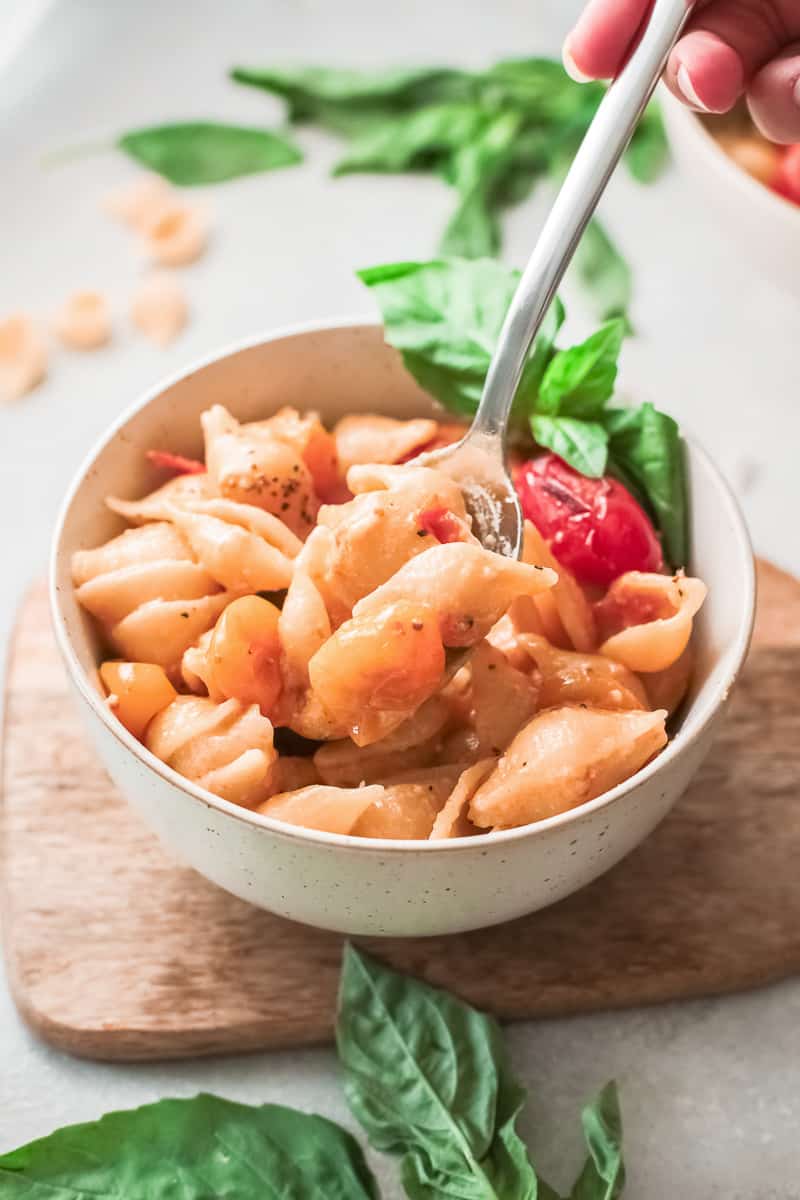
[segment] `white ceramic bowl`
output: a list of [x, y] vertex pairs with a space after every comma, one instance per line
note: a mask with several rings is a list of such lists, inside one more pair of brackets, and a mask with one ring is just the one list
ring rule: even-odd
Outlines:
[[215, 355], [150, 392], [117, 422], [85, 462], [67, 497], [57, 527], [51, 565], [52, 610], [58, 641], [97, 750], [119, 790], [176, 854], [214, 882], [243, 899], [297, 921], [354, 934], [427, 935], [469, 930], [518, 917], [565, 897], [613, 866], [654, 828], [682, 792], [708, 750], [724, 703], [747, 650], [754, 608], [753, 560], [745, 527], [733, 496], [706, 456], [693, 445], [689, 450], [694, 568], [709, 585], [709, 597], [697, 626], [698, 670], [683, 721], [666, 750], [631, 780], [584, 806], [529, 827], [445, 843], [363, 839], [304, 830], [244, 810], [199, 788], [156, 759], [117, 722], [104, 703], [96, 669], [98, 649], [92, 625], [76, 602], [69, 574], [73, 550], [95, 546], [120, 530], [121, 522], [102, 503], [107, 493], [138, 498], [157, 483], [143, 451], [157, 446], [196, 456], [202, 452], [199, 414], [214, 402], [223, 402], [243, 421], [262, 417], [284, 404], [317, 409], [329, 423], [344, 413], [373, 410], [396, 416], [427, 414], [432, 406], [383, 341], [381, 327], [351, 323], [286, 330]]
[[731, 242], [736, 254], [745, 257], [755, 269], [794, 295], [800, 295], [800, 208], [759, 182], [733, 161], [699, 118], [662, 87], [661, 100], [668, 137], [676, 159], [686, 173], [688, 184], [694, 191], [698, 208]]

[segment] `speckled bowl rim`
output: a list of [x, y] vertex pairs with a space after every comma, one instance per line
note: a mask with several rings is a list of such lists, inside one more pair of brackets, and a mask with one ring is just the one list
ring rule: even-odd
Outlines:
[[84, 671], [72, 647], [61, 605], [59, 573], [62, 535], [72, 506], [97, 458], [130, 420], [174, 385], [216, 362], [267, 343], [298, 336], [358, 327], [380, 327], [380, 323], [358, 316], [298, 323], [239, 340], [209, 354], [178, 371], [145, 392], [144, 396], [127, 407], [93, 446], [73, 478], [58, 514], [50, 554], [49, 591], [52, 619], [57, 643], [74, 685], [107, 731], [128, 751], [166, 782], [206, 806], [244, 823], [298, 843], [309, 842], [358, 852], [452, 854], [538, 837], [608, 807], [635, 788], [661, 774], [701, 736], [724, 705], [746, 658], [755, 617], [755, 567], [749, 535], [733, 491], [705, 451], [690, 440], [692, 454], [699, 458], [715, 482], [726, 509], [719, 516], [732, 526], [744, 570], [744, 597], [730, 670], [720, 679], [703, 718], [687, 735], [672, 739], [660, 755], [625, 782], [598, 797], [565, 812], [528, 825], [506, 830], [447, 840], [381, 839], [331, 833], [295, 826], [237, 806], [192, 783], [157, 758], [131, 735], [111, 713]]

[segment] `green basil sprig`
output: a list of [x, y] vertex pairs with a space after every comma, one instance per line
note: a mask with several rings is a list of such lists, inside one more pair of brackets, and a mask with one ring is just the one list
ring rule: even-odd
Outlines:
[[345, 952], [340, 988], [336, 1043], [345, 1074], [345, 1093], [351, 1108], [376, 1149], [403, 1156], [401, 1168], [405, 1189], [414, 1200], [454, 1197], [476, 1200], [536, 1200], [536, 1176], [513, 1125], [525, 1094], [512, 1074], [498, 1026], [491, 1019], [443, 992], [394, 972], [348, 946]]
[[117, 144], [120, 149], [150, 169], [160, 174], [176, 185], [186, 186], [215, 183], [295, 164], [302, 161], [302, 153], [287, 137], [269, 130], [208, 122], [190, 122], [151, 127], [129, 132], [119, 138]]
[[167, 1099], [132, 1110], [109, 1113], [98, 1121], [69, 1126], [0, 1157], [0, 1194], [6, 1200], [71, 1200], [91, 1196], [95, 1200], [151, 1200], [155, 1197], [179, 1196], [184, 1200], [208, 1200], [209, 1196], [251, 1197], [255, 1200], [289, 1200], [377, 1200], [378, 1188], [355, 1139], [331, 1121], [277, 1105], [252, 1107], [205, 1094], [189, 1099]]
[[[376, 1148], [401, 1156], [401, 1178], [410, 1200], [560, 1200], [557, 1193], [537, 1175], [514, 1125], [526, 1094], [512, 1073], [500, 1029], [494, 1021], [447, 993], [393, 971], [349, 946], [345, 949], [337, 1023], [337, 1042], [350, 1106]], [[378, 1186], [355, 1139], [343, 1129], [324, 1118], [274, 1104], [252, 1107], [203, 1093], [191, 1099], [167, 1099], [132, 1110], [109, 1113], [98, 1121], [69, 1126], [0, 1156], [0, 1197], [23, 1200], [142, 1200], [179, 1195], [184, 1200], [235, 1197], [239, 1200], [378, 1200]], [[568, 1200], [617, 1200], [624, 1185], [621, 1117], [613, 1082], [583, 1112], [583, 1127], [589, 1153]]]
[[[597, 479], [610, 470], [642, 501], [661, 533], [666, 556], [674, 567], [687, 564], [687, 512], [685, 471], [682, 443], [676, 422], [647, 403], [636, 409], [610, 409], [616, 382], [619, 356], [626, 330], [624, 317], [611, 318], [581, 344], [559, 349], [555, 343], [564, 318], [564, 307], [556, 300], [531, 352], [512, 408], [512, 435], [532, 434], [537, 444], [554, 452], [581, 473]], [[442, 259], [381, 265], [360, 271], [358, 276], [373, 291], [382, 314], [387, 341], [401, 352], [405, 365], [424, 389], [452, 411], [465, 417], [474, 414], [502, 324], [520, 275], [492, 259]]]
[[[364, 72], [316, 67], [233, 68], [232, 79], [284, 98], [290, 122], [313, 122], [349, 139], [349, 145], [333, 174], [367, 171], [390, 172], [428, 169], [441, 177], [458, 192], [458, 205], [442, 236], [439, 249], [444, 255], [478, 258], [495, 254], [501, 246], [500, 218], [505, 209], [524, 200], [542, 179], [559, 179], [573, 157], [604, 94], [603, 84], [576, 85], [555, 60], [540, 57], [503, 61], [480, 73], [441, 67]], [[626, 312], [630, 298], [630, 274], [626, 263], [603, 228], [595, 220], [588, 230], [575, 265], [603, 318]], [[650, 106], [625, 157], [633, 176], [644, 183], [656, 178], [666, 161], [667, 145], [658, 108]]]

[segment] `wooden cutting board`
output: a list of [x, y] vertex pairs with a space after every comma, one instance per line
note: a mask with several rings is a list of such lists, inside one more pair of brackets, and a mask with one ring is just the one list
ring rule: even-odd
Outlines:
[[[18, 1007], [34, 1031], [58, 1047], [79, 1055], [110, 1060], [164, 1058], [316, 1043], [331, 1034], [342, 938], [284, 921], [249, 907], [173, 861], [121, 800], [86, 744], [49, 628], [45, 591], [39, 585], [23, 605], [13, 645], [7, 698], [0, 908], [11, 987]], [[508, 1020], [617, 1007], [747, 988], [783, 977], [800, 969], [800, 684], [800, 583], [761, 563], [759, 613], [753, 650], [712, 757], [685, 798], [647, 842], [610, 873], [556, 907], [497, 929], [452, 937], [412, 941], [371, 940], [371, 948], [392, 963], [451, 989]]]

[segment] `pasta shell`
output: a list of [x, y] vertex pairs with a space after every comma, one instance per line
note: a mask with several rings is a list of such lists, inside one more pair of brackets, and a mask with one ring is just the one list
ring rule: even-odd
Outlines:
[[494, 769], [497, 762], [496, 757], [488, 757], [468, 767], [459, 775], [457, 783], [449, 798], [435, 819], [430, 835], [431, 840], [441, 840], [465, 836], [480, 832], [470, 821], [467, 814], [470, 802], [475, 791]]
[[186, 326], [188, 318], [188, 305], [184, 291], [172, 276], [162, 271], [148, 276], [138, 284], [131, 299], [130, 318], [133, 325], [143, 334], [158, 345], [165, 346], [172, 342]]
[[408, 771], [392, 779], [384, 780], [383, 794], [361, 816], [352, 831], [357, 836], [385, 839], [392, 838], [419, 840], [429, 838], [436, 817], [451, 792], [459, 772], [458, 767], [441, 767], [420, 771]]
[[186, 265], [195, 261], [205, 253], [209, 238], [209, 223], [206, 214], [196, 207], [173, 201], [164, 204], [151, 213], [143, 228], [144, 247], [148, 255], [159, 265], [173, 267]]
[[338, 834], [350, 835], [365, 810], [383, 795], [383, 788], [378, 786], [350, 789], [329, 787], [322, 785], [314, 785], [297, 790], [275, 795], [260, 805], [258, 812], [293, 825]]
[[109, 193], [104, 200], [104, 208], [111, 215], [138, 231], [142, 231], [153, 223], [156, 216], [173, 202], [175, 194], [163, 177], [156, 174], [148, 174], [137, 177], [129, 183]]
[[106, 504], [113, 511], [124, 517], [133, 524], [139, 525], [148, 522], [168, 522], [172, 519], [175, 509], [187, 507], [191, 502], [213, 498], [214, 490], [207, 474], [183, 474], [173, 478], [148, 495], [138, 500], [127, 500], [115, 497], [106, 497]]
[[354, 617], [364, 619], [397, 601], [410, 599], [433, 610], [440, 620], [445, 646], [469, 646], [481, 641], [518, 595], [534, 595], [553, 586], [557, 577], [552, 570], [527, 564], [492, 553], [475, 544], [457, 542], [432, 547], [405, 564], [384, 584], [358, 603], [354, 609]]
[[13, 315], [0, 323], [0, 399], [8, 401], [15, 400], [28, 393], [44, 380], [47, 373], [48, 355], [46, 343], [32, 321], [24, 315]]
[[665, 712], [613, 712], [583, 707], [560, 707], [539, 713], [518, 733], [492, 773], [476, 791], [469, 809], [470, 820], [481, 828], [496, 827], [509, 828], [541, 820], [573, 808], [595, 798], [629, 778], [666, 744]]
[[84, 290], [75, 293], [69, 297], [55, 319], [55, 329], [62, 343], [69, 348], [84, 351], [102, 347], [110, 341], [112, 332], [110, 310], [106, 299], [100, 292]]
[[271, 790], [271, 772], [277, 756], [273, 746], [273, 731], [271, 723], [261, 715], [255, 705], [245, 706], [233, 699], [218, 705], [209, 699], [187, 696], [179, 696], [149, 723], [145, 736], [145, 744], [151, 752], [182, 775], [229, 801], [249, 807], [262, 803]]
[[600, 653], [623, 664], [633, 671], [647, 673], [664, 671], [678, 660], [688, 645], [692, 631], [694, 618], [705, 600], [707, 588], [700, 580], [679, 574], [674, 577], [636, 572], [630, 572], [616, 579], [598, 608], [603, 623], [619, 629], [604, 641], [600, 648]]
[[566, 704], [587, 704], [593, 707], [611, 710], [665, 707], [664, 705], [650, 705], [643, 684], [628, 668], [603, 656], [566, 651], [550, 646], [544, 638], [521, 634], [519, 640], [538, 670], [540, 680], [539, 701], [540, 708], [557, 707]]
[[562, 644], [566, 635], [568, 645], [580, 651], [593, 651], [597, 647], [598, 639], [593, 610], [583, 590], [569, 571], [555, 559], [546, 541], [530, 521], [525, 521], [522, 561], [548, 567], [557, 574], [557, 580], [552, 589], [537, 601], [541, 620], [549, 640], [557, 645]]
[[208, 474], [217, 493], [231, 500], [261, 508], [277, 516], [297, 535], [305, 538], [313, 525], [319, 508], [311, 474], [297, 448], [257, 423], [242, 426], [220, 405], [215, 405], [202, 415]]
[[384, 416], [359, 414], [344, 417], [336, 425], [333, 432], [341, 468], [346, 474], [350, 467], [359, 464], [394, 464], [404, 460], [433, 440], [437, 433], [438, 425], [436, 421], [429, 419], [398, 420]]

